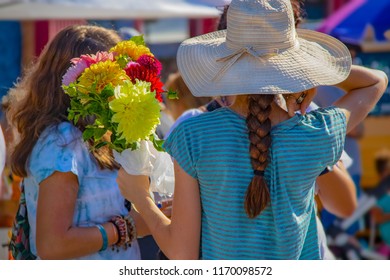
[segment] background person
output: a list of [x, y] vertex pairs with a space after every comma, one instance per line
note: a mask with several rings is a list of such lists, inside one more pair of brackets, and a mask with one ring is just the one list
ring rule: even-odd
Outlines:
[[[363, 123], [359, 123], [357, 126], [346, 135], [345, 150], [352, 159], [353, 161], [351, 166], [347, 170], [355, 183], [356, 195], [358, 199], [361, 193], [360, 180], [362, 171], [360, 150], [358, 140], [362, 137], [364, 132], [364, 128]], [[322, 107], [326, 107], [330, 106], [337, 100], [342, 97], [346, 93], [341, 89], [336, 87], [326, 86], [318, 88], [318, 93], [314, 99], [314, 101], [318, 106]], [[329, 227], [333, 223], [334, 223], [338, 216], [331, 213], [325, 209], [321, 213], [321, 218], [324, 225], [325, 229]], [[353, 236], [359, 229], [359, 223], [357, 222], [346, 231]]]
[[192, 95], [184, 81], [179, 72], [175, 72], [177, 73], [170, 74], [165, 84], [165, 89], [173, 91], [177, 93], [178, 99], [169, 99], [165, 100], [167, 108], [172, 115], [175, 120], [176, 120], [187, 110], [201, 107], [206, 104], [212, 100], [210, 97], [196, 97]]
[[[371, 218], [375, 224], [379, 226], [379, 235], [382, 242], [379, 246], [378, 252], [390, 259], [390, 185], [387, 185], [388, 190], [386, 194], [379, 198], [377, 204], [371, 211]], [[380, 181], [384, 181], [390, 177], [390, 150], [383, 150], [376, 156], [375, 161], [376, 170], [379, 177]]]

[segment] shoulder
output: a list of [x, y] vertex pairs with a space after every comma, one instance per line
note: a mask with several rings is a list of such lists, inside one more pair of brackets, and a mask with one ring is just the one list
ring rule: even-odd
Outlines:
[[67, 172], [70, 171], [77, 175], [78, 174], [77, 167], [79, 164], [87, 162], [88, 151], [85, 145], [83, 145], [81, 131], [71, 124], [67, 122], [64, 122], [57, 125], [50, 126], [44, 130], [34, 147], [28, 161], [28, 167], [30, 175], [36, 178], [37, 182], [40, 182], [49, 176], [55, 171]]
[[202, 133], [211, 133], [217, 130], [222, 127], [226, 127], [228, 126], [235, 125], [235, 123], [245, 121], [244, 119], [241, 119], [234, 113], [229, 109], [225, 108], [221, 108], [210, 112], [197, 113], [191, 117], [188, 117], [180, 122], [177, 126], [173, 133], [188, 133], [196, 135]]
[[229, 123], [233, 123], [240, 117], [230, 109], [228, 108], [219, 108], [219, 109], [209, 112], [205, 112], [201, 114], [199, 114], [192, 118], [185, 120], [184, 124], [188, 126], [188, 125], [197, 126], [197, 125], [204, 126], [212, 126], [216, 124], [220, 126], [220, 125]]
[[82, 134], [80, 130], [68, 122], [63, 122], [56, 125], [51, 126], [45, 129], [40, 136], [32, 151], [31, 158], [42, 158], [42, 156], [48, 156], [53, 155], [65, 150], [71, 150], [78, 146], [82, 145]]
[[188, 119], [199, 115], [203, 113], [204, 112], [198, 109], [191, 109], [186, 111], [173, 123], [173, 124], [170, 128], [168, 132], [168, 133], [165, 134], [165, 138], [169, 137], [169, 136], [180, 124]]
[[172, 146], [184, 146], [193, 147], [218, 139], [221, 129], [228, 129], [232, 124], [233, 126], [237, 117], [232, 115], [232, 113], [227, 108], [223, 108], [210, 112], [205, 112], [186, 119], [178, 124], [166, 140], [164, 144], [165, 148], [168, 148]]
[[42, 145], [53, 144], [64, 146], [68, 145], [76, 141], [81, 139], [82, 134], [80, 130], [70, 123], [68, 122], [63, 122], [56, 125], [51, 126], [45, 129], [42, 133], [37, 143]]
[[309, 124], [311, 123], [313, 124], [318, 122], [320, 123], [324, 123], [331, 124], [335, 122], [341, 122], [346, 123], [346, 117], [342, 110], [339, 108], [334, 106], [330, 106], [330, 107], [316, 109], [308, 113], [304, 116], [302, 117], [302, 121]]

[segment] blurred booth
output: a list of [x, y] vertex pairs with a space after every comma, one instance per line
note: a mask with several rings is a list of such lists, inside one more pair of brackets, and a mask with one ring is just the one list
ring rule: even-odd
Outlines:
[[[322, 23], [317, 30], [331, 35], [339, 39], [345, 43], [351, 48], [356, 51], [356, 57], [354, 63], [381, 70], [390, 75], [390, 0], [349, 0], [336, 11], [330, 14]], [[384, 95], [369, 115], [364, 122], [365, 132], [360, 144], [362, 159], [362, 167], [363, 171], [361, 184], [363, 188], [368, 188], [375, 187], [378, 182], [378, 178], [375, 169], [374, 162], [376, 154], [385, 148], [390, 149], [390, 90], [389, 87]]]

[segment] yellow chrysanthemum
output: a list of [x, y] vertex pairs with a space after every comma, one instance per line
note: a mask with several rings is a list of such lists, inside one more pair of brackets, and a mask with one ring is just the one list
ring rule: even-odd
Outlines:
[[94, 89], [98, 92], [102, 91], [107, 85], [111, 83], [114, 87], [123, 84], [124, 80], [128, 79], [125, 71], [115, 62], [107, 60], [108, 61], [100, 62], [93, 64], [82, 73], [78, 80], [79, 90], [82, 92], [88, 93], [89, 90], [93, 85], [97, 88]]
[[151, 53], [149, 48], [143, 45], [137, 45], [135, 42], [131, 41], [124, 41], [120, 42], [114, 47], [110, 49], [110, 52], [115, 52], [118, 56], [121, 55], [128, 55], [133, 61], [137, 60], [140, 56], [144, 55], [148, 55], [153, 56], [153, 54]]
[[150, 87], [150, 83], [136, 80], [138, 81], [134, 84], [128, 81], [127, 81], [121, 86], [115, 87], [115, 99], [109, 103], [110, 108], [114, 113], [112, 118], [112, 122], [118, 123], [118, 127], [116, 135], [121, 137], [118, 139], [125, 139], [128, 144], [147, 139], [155, 130], [159, 123], [160, 109], [159, 103], [156, 99], [154, 93], [151, 93]]

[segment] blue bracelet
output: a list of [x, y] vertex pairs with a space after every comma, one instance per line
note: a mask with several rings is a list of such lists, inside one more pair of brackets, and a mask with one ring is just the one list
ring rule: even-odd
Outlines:
[[102, 236], [103, 242], [102, 248], [98, 251], [103, 251], [107, 249], [108, 244], [108, 240], [107, 233], [105, 229], [102, 225], [96, 225], [96, 226], [99, 230]]

